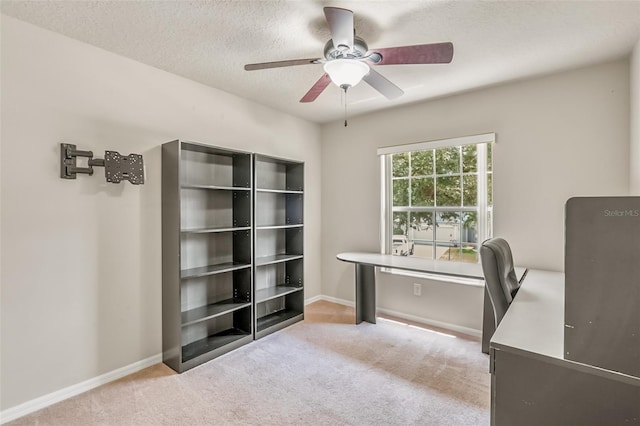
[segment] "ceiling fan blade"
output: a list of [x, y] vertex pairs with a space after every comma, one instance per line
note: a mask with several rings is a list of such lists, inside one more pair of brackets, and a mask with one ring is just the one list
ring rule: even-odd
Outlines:
[[324, 7], [324, 13], [330, 28], [333, 44], [336, 49], [340, 49], [340, 46], [347, 46], [349, 49], [353, 48], [354, 40], [354, 25], [353, 12], [350, 10], [332, 7]]
[[423, 64], [446, 63], [451, 63], [453, 56], [453, 44], [449, 42], [439, 43], [408, 46], [394, 47], [378, 49], [374, 49], [374, 56], [376, 52], [383, 58], [378, 62], [373, 61], [377, 65], [408, 64]]
[[300, 100], [301, 103], [306, 103], [313, 102], [324, 90], [331, 82], [330, 77], [325, 73], [311, 88]]
[[391, 100], [396, 98], [402, 95], [405, 92], [397, 86], [375, 70], [370, 69], [369, 73], [363, 78], [363, 80], [386, 97]]
[[309, 59], [305, 59], [289, 60], [269, 62], [250, 64], [245, 65], [244, 68], [247, 71], [275, 68], [292, 66], [301, 65], [314, 64], [319, 62], [320, 58], [313, 58]]

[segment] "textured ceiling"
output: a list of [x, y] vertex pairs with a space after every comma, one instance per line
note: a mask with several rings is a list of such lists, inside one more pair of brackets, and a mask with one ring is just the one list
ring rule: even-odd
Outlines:
[[354, 10], [356, 32], [373, 48], [451, 41], [456, 47], [452, 64], [379, 66], [377, 70], [406, 92], [391, 102], [363, 83], [349, 90], [348, 107], [351, 115], [397, 106], [485, 86], [624, 57], [640, 38], [640, 1], [394, 1], [112, 1], [23, 1], [1, 0], [0, 7], [2, 13], [66, 35], [150, 65], [315, 122], [325, 122], [341, 118], [344, 113], [341, 90], [331, 84], [314, 103], [300, 104], [299, 100], [323, 73], [321, 65], [310, 65], [246, 72], [243, 64], [291, 59], [321, 57], [324, 45], [330, 36], [322, 9], [325, 5]]

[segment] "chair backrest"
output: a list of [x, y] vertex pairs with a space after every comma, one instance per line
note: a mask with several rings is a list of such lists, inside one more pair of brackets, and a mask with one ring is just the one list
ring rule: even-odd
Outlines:
[[487, 291], [492, 304], [495, 316], [495, 327], [499, 324], [516, 294], [519, 288], [519, 283], [514, 268], [513, 256], [509, 245], [506, 240], [499, 238], [492, 238], [483, 242], [480, 248], [480, 253], [483, 272], [485, 279]]

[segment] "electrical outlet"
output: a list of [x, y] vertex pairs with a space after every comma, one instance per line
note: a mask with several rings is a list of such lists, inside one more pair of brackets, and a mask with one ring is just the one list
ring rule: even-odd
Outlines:
[[419, 283], [414, 283], [413, 286], [413, 292], [414, 296], [421, 296], [422, 290], [422, 285]]

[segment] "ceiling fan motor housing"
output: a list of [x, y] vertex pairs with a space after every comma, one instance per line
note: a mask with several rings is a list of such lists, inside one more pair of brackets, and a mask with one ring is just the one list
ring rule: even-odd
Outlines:
[[368, 50], [368, 46], [364, 40], [358, 36], [354, 36], [353, 48], [349, 48], [348, 46], [340, 45], [337, 49], [334, 45], [333, 40], [330, 39], [325, 45], [324, 50], [324, 56], [329, 61], [337, 59], [359, 59], [365, 57]]

